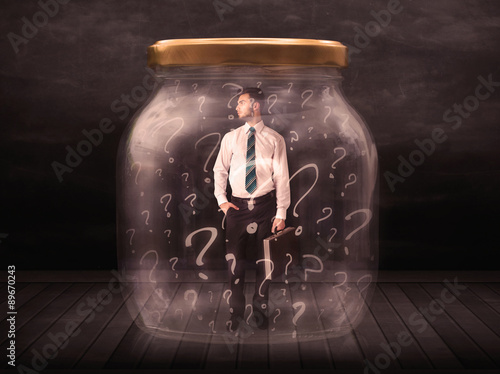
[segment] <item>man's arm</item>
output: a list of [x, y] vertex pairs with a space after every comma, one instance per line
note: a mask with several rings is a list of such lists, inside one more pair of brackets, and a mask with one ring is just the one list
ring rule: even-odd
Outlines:
[[286, 145], [284, 139], [280, 136], [279, 140], [277, 143], [273, 160], [273, 175], [276, 194], [276, 201], [277, 205], [276, 218], [273, 223], [272, 232], [274, 232], [276, 227], [279, 230], [283, 230], [285, 226], [286, 212], [290, 204], [290, 193], [289, 174], [286, 150]]
[[228, 202], [226, 188], [227, 190], [227, 182], [231, 159], [232, 153], [229, 147], [230, 143], [228, 139], [230, 137], [227, 133], [223, 138], [221, 144], [220, 150], [213, 169], [214, 173], [214, 194], [217, 200], [219, 206], [223, 211], [225, 215], [230, 207], [238, 209], [234, 204]]

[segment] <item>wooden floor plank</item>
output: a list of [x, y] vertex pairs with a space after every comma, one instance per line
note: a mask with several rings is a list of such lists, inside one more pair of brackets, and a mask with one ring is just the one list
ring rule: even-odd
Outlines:
[[[119, 291], [109, 292], [108, 283], [99, 283], [92, 287], [83, 298], [84, 307], [80, 306], [79, 310], [83, 313], [83, 317], [78, 328], [82, 331], [77, 335], [71, 337], [68, 341], [68, 347], [61, 351], [57, 359], [50, 364], [50, 368], [59, 369], [71, 368], [75, 366], [100, 335], [104, 329], [116, 315], [129, 295], [124, 295]], [[98, 304], [92, 309], [93, 300], [97, 300]], [[79, 315], [77, 310], [77, 317]]]
[[363, 353], [354, 333], [353, 329], [348, 320], [341, 301], [341, 297], [338, 290], [334, 288], [335, 284], [331, 283], [315, 283], [313, 287], [315, 298], [321, 314], [320, 319], [324, 329], [328, 335], [327, 341], [329, 346], [334, 365], [337, 370], [342, 369], [354, 369], [359, 370], [365, 366], [364, 362]]
[[[165, 334], [170, 335], [168, 330], [172, 331], [171, 335], [178, 335], [181, 337], [191, 313], [191, 300], [186, 298], [186, 292], [198, 292], [200, 285], [191, 283], [179, 283], [174, 295], [168, 294], [173, 290], [168, 283], [160, 288], [156, 288], [153, 292], [145, 305], [141, 314], [138, 318], [151, 318], [152, 324], [155, 320], [162, 329], [157, 331], [139, 328], [140, 324], [136, 323], [132, 324], [115, 351], [106, 364], [105, 368], [112, 369], [138, 368], [141, 363], [148, 350], [153, 338]], [[170, 366], [176, 352], [172, 352], [171, 357], [165, 356], [162, 357], [165, 367]], [[156, 291], [165, 289], [169, 290], [162, 293], [161, 299], [157, 298], [160, 294]]]
[[320, 312], [315, 301], [312, 283], [305, 283], [291, 292], [292, 301], [294, 309], [294, 321], [296, 325], [297, 333], [297, 338], [299, 343], [300, 355], [303, 369], [333, 369], [333, 363], [331, 358], [328, 344], [324, 333], [322, 324], [319, 320], [320, 316]]
[[195, 308], [192, 313], [183, 339], [178, 349], [172, 365], [172, 369], [202, 369], [205, 365], [206, 358], [213, 332], [217, 311], [218, 302], [222, 296], [223, 287], [223, 283], [203, 283], [196, 300]]
[[[461, 295], [467, 290], [456, 290], [449, 288], [450, 292], [443, 294], [443, 284], [428, 283], [421, 286], [428, 292], [430, 296], [436, 300], [441, 300], [443, 303], [443, 309], [470, 338], [481, 348], [483, 352], [487, 354], [492, 361], [500, 368], [500, 338], [491, 330], [470, 310], [462, 303], [458, 300], [455, 301], [455, 295], [451, 292], [456, 292]], [[500, 319], [496, 321], [500, 322]]]
[[[222, 297], [228, 288], [228, 284], [224, 283], [221, 291], [221, 295], [218, 295], [218, 309], [214, 327], [216, 334], [212, 337], [204, 367], [205, 369], [214, 370], [232, 370], [236, 369], [239, 346], [240, 339], [233, 333], [227, 331], [227, 321], [229, 321], [230, 317], [229, 305], [227, 303], [226, 298]], [[214, 296], [214, 302], [216, 301], [215, 294]]]
[[[388, 370], [395, 369], [400, 369], [401, 367], [398, 361], [393, 359], [383, 360], [384, 352], [380, 346], [388, 343], [380, 327], [371, 312], [361, 298], [357, 287], [355, 283], [346, 283], [350, 290], [347, 294], [347, 298], [341, 300], [350, 320], [352, 321], [351, 315], [362, 314], [362, 318], [357, 326], [354, 327], [354, 332], [361, 347], [364, 355], [366, 365], [379, 365]], [[347, 308], [357, 308], [351, 312]], [[362, 310], [356, 311], [360, 308]]]
[[302, 368], [298, 341], [296, 337], [296, 327], [292, 322], [294, 315], [290, 290], [289, 286], [284, 283], [271, 283], [270, 288], [270, 302], [269, 302], [271, 313], [269, 319], [269, 326], [268, 330], [269, 336], [269, 368], [272, 370], [276, 369], [285, 370]]
[[[14, 297], [15, 297], [14, 311], [19, 310], [22, 306], [28, 302], [33, 298], [39, 293], [49, 286], [49, 283], [24, 283], [20, 284], [16, 284]], [[5, 301], [0, 304], [0, 310], [8, 310], [10, 311], [7, 297], [5, 297]], [[2, 321], [9, 317], [6, 313], [0, 316], [0, 321]], [[8, 295], [7, 290], [7, 285], [5, 288], [0, 294], [3, 295]]]
[[491, 283], [474, 283], [473, 285], [471, 282], [468, 286], [470, 290], [471, 290], [479, 297], [492, 309], [498, 313], [500, 313], [500, 294], [495, 292], [491, 287]]
[[[500, 337], [500, 313], [495, 311], [492, 305], [482, 298], [479, 294], [484, 294], [478, 289], [486, 286], [478, 283], [467, 283], [466, 285], [467, 289], [460, 292], [457, 296], [462, 303], [469, 309], [486, 325]], [[498, 295], [493, 298], [500, 305], [500, 295]], [[493, 303], [496, 302], [490, 299]], [[477, 289], [477, 292], [473, 291]], [[488, 296], [484, 296], [488, 299]]]
[[383, 283], [378, 286], [383, 292], [404, 323], [433, 365], [434, 369], [457, 370], [464, 367], [453, 352], [433, 328], [432, 326], [428, 324], [416, 306], [408, 297], [398, 285], [394, 283]]
[[500, 282], [490, 282], [485, 284], [495, 292], [500, 295]]
[[[57, 343], [50, 343], [49, 333], [56, 334], [52, 329], [55, 323], [66, 313], [73, 308], [75, 303], [79, 300], [92, 285], [91, 283], [85, 284], [78, 283], [69, 286], [64, 283], [62, 292], [58, 292], [57, 296], [44, 308], [37, 313], [35, 318], [33, 318], [16, 331], [16, 350], [19, 363], [30, 365], [34, 356], [39, 354], [49, 361], [53, 358], [57, 357], [59, 351]], [[17, 316], [23, 316], [22, 308]], [[47, 294], [50, 295], [49, 288]], [[44, 292], [41, 296], [45, 296]], [[41, 358], [40, 361], [45, 361]]]
[[[78, 284], [84, 287], [85, 291], [75, 303], [50, 326], [49, 330], [28, 348], [28, 353], [20, 357], [22, 360], [27, 355], [32, 357], [31, 350], [42, 352], [45, 346], [54, 345], [57, 349], [57, 356], [49, 361], [47, 366], [51, 368], [62, 367], [72, 367], [61, 358], [67, 355], [73, 355], [78, 354], [79, 350], [75, 343], [75, 339], [87, 335], [86, 325], [95, 318], [96, 314], [101, 312], [104, 306], [100, 305], [103, 300], [98, 298], [97, 295], [103, 288], [103, 284], [93, 284]], [[108, 300], [113, 301], [107, 298], [104, 302]], [[67, 292], [73, 292], [71, 289]]]
[[[243, 340], [240, 340], [238, 354], [237, 369], [241, 368], [248, 369], [268, 369], [269, 358], [268, 345], [268, 330], [263, 330], [256, 328], [253, 330], [253, 334]], [[255, 289], [255, 282], [245, 282], [245, 296], [247, 305], [252, 303]]]
[[[441, 337], [461, 361], [465, 368], [473, 369], [494, 369], [495, 365], [489, 358], [456, 323], [446, 312], [437, 315], [432, 312], [434, 304], [432, 299], [419, 284], [401, 284], [401, 287], [412, 302], [419, 307], [425, 318], [428, 322]], [[442, 283], [437, 286], [443, 288]]]
[[100, 331], [99, 336], [95, 339], [90, 347], [82, 355], [74, 367], [74, 369], [81, 370], [87, 370], [103, 369], [110, 358], [117, 348], [132, 325], [135, 325], [134, 321], [140, 313], [141, 309], [132, 307], [127, 303], [132, 303], [136, 295], [134, 293], [128, 298], [126, 303], [123, 303], [118, 311], [104, 328]]
[[378, 286], [377, 286], [374, 291], [369, 307], [387, 339], [390, 345], [381, 346], [381, 351], [383, 351], [392, 358], [398, 360], [403, 369], [431, 369], [432, 365], [418, 344], [415, 344], [415, 339], [413, 336]]

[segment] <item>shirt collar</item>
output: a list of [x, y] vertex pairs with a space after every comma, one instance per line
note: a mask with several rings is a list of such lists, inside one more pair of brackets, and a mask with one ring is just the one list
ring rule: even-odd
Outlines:
[[[265, 126], [262, 120], [255, 124], [254, 126], [256, 134], [257, 133], [259, 133], [264, 127]], [[250, 128], [250, 126], [247, 121], [244, 126], [245, 132], [245, 134], [247, 134]]]

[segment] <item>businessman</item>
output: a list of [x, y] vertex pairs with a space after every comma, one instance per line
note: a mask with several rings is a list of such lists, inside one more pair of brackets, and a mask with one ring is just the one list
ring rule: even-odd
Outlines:
[[[222, 140], [220, 150], [214, 166], [215, 196], [219, 206], [226, 216], [226, 257], [230, 282], [231, 295], [230, 299], [231, 323], [229, 329], [235, 331], [243, 320], [246, 305], [244, 292], [245, 260], [246, 245], [251, 235], [255, 235], [255, 249], [256, 277], [255, 290], [252, 302], [252, 309], [257, 326], [262, 329], [268, 329], [268, 300], [270, 280], [265, 271], [266, 260], [263, 253], [263, 240], [272, 233], [285, 228], [286, 212], [290, 204], [289, 175], [285, 142], [282, 136], [264, 124], [261, 115], [265, 99], [263, 91], [258, 88], [245, 88], [240, 95], [236, 109], [239, 118], [245, 121], [244, 125], [226, 134]], [[232, 193], [228, 198], [226, 188], [228, 179]]]

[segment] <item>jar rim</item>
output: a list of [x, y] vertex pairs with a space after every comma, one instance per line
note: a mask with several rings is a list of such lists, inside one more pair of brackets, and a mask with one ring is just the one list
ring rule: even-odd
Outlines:
[[220, 65], [268, 65], [281, 66], [285, 65], [294, 66], [326, 66], [343, 68], [348, 66], [347, 47], [340, 42], [327, 40], [283, 38], [196, 38], [192, 39], [171, 39], [158, 41], [147, 48], [147, 63], [150, 68], [161, 66], [197, 66]]

